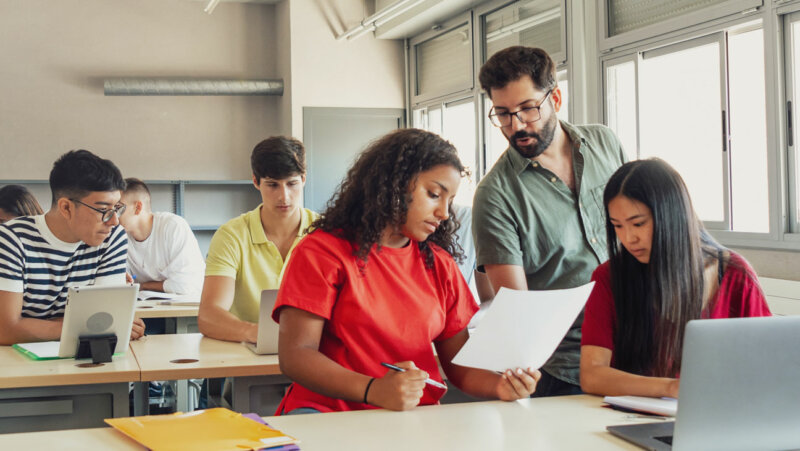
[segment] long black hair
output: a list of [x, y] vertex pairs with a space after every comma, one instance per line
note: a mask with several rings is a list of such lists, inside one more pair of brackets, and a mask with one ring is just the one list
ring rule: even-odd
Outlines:
[[[695, 212], [684, 181], [672, 167], [662, 160], [654, 159], [627, 162], [612, 175], [604, 191], [604, 200], [612, 289], [615, 303], [617, 324], [614, 340], [614, 352], [615, 366], [624, 371], [652, 376], [673, 377], [680, 371], [683, 335], [688, 321], [700, 318], [704, 307], [704, 270], [706, 259], [724, 255], [723, 260], [729, 260], [729, 254], [707, 233]], [[645, 264], [639, 262], [620, 243], [608, 216], [608, 204], [619, 195], [641, 202], [651, 210], [653, 225], [649, 262]]]
[[[441, 165], [451, 166], [464, 175], [465, 170], [453, 145], [436, 134], [418, 129], [399, 129], [388, 134], [370, 144], [359, 156], [329, 201], [326, 210], [312, 226], [339, 236], [351, 242], [354, 247], [354, 254], [365, 265], [372, 246], [378, 244], [382, 233], [389, 226], [405, 224], [410, 199], [409, 187], [420, 173]], [[433, 264], [433, 254], [428, 243], [434, 243], [448, 252], [458, 260], [463, 253], [455, 238], [455, 230], [459, 227], [451, 210], [450, 215], [425, 241], [418, 243], [429, 269]]]

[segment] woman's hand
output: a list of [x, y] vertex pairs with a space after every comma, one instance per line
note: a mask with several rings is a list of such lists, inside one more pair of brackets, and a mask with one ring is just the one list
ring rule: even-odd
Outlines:
[[525, 370], [518, 368], [514, 370], [506, 370], [498, 380], [496, 387], [496, 392], [497, 398], [506, 401], [511, 401], [528, 397], [535, 392], [536, 386], [541, 376], [541, 371], [529, 368]]
[[680, 379], [673, 379], [668, 382], [667, 387], [667, 396], [673, 398], [677, 399], [679, 395], [679, 393]]
[[424, 371], [418, 369], [412, 361], [398, 362], [395, 365], [406, 370], [405, 372], [390, 370], [382, 377], [374, 380], [369, 388], [367, 395], [367, 402], [372, 405], [396, 411], [409, 410], [417, 406], [423, 394], [428, 374]]

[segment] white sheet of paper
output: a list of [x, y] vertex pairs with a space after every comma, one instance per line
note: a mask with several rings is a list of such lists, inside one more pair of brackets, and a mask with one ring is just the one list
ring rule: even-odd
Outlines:
[[606, 396], [603, 401], [612, 405], [643, 412], [673, 417], [677, 415], [678, 400], [673, 398], [658, 398], [634, 396]]
[[46, 342], [20, 343], [18, 346], [31, 352], [40, 358], [44, 359], [51, 358], [58, 358], [60, 341], [48, 341]]
[[146, 290], [140, 290], [138, 293], [138, 300], [165, 300], [174, 299], [180, 296], [176, 295], [178, 294]]
[[524, 291], [501, 288], [494, 299], [491, 307], [460, 351], [453, 359], [453, 363], [464, 366], [480, 368], [498, 372], [515, 368], [540, 368], [553, 353], [581, 311], [591, 292], [594, 282], [572, 289], [541, 291]]

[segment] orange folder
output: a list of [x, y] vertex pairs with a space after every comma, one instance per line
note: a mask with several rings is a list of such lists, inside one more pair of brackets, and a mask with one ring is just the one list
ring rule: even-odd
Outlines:
[[230, 450], [240, 451], [250, 449], [254, 450], [264, 448], [296, 443], [296, 439], [286, 435], [275, 429], [244, 417], [240, 414], [224, 408], [214, 408], [189, 413], [105, 419], [106, 423], [150, 449], [156, 451], [187, 450], [209, 451]]

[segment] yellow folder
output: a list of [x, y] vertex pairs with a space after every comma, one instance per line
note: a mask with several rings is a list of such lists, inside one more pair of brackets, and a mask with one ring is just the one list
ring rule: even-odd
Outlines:
[[237, 413], [224, 408], [215, 408], [188, 413], [107, 419], [105, 422], [153, 451], [187, 450], [208, 451], [230, 450], [241, 451], [297, 443], [296, 439], [268, 426], [260, 424]]

